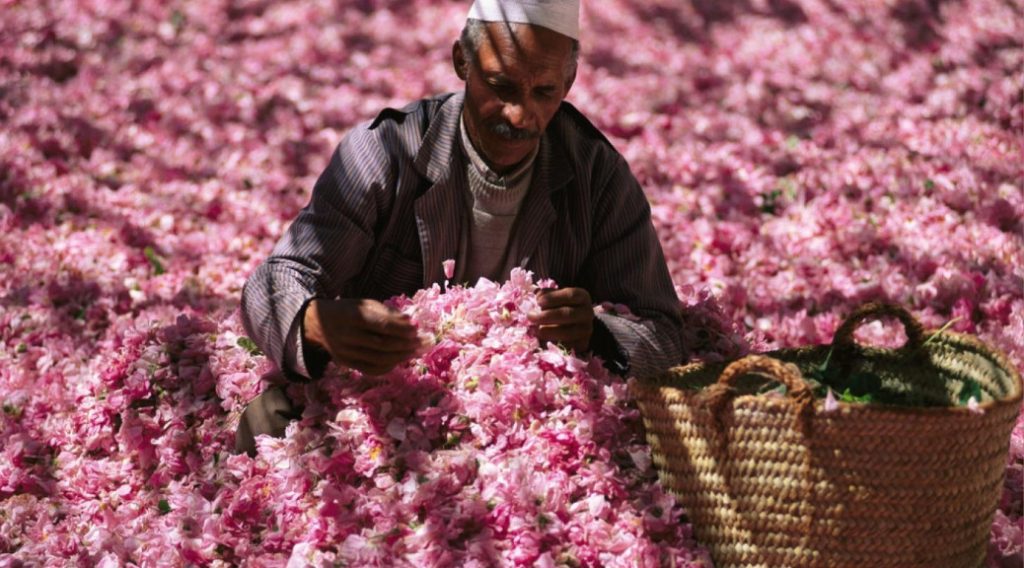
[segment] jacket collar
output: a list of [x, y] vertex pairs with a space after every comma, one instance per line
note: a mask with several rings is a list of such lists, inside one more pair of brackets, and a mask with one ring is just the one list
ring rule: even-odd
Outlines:
[[464, 93], [459, 92], [447, 97], [436, 112], [436, 116], [431, 119], [429, 127], [423, 136], [421, 145], [414, 162], [416, 170], [424, 177], [432, 182], [439, 182], [448, 176], [451, 169], [453, 156], [457, 143], [459, 117], [463, 109]]
[[557, 218], [556, 201], [554, 197], [574, 179], [574, 173], [564, 145], [559, 114], [555, 115], [542, 137], [530, 189], [518, 214], [525, 222], [517, 221], [511, 252], [516, 256], [516, 265], [532, 270], [537, 278], [550, 277], [544, 252], [546, 247], [540, 245], [544, 242]]

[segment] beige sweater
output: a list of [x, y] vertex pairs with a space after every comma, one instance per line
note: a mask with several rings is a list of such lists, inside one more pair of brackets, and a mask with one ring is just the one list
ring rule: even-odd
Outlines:
[[456, 265], [456, 280], [473, 284], [478, 278], [483, 277], [500, 282], [507, 279], [516, 257], [509, 249], [510, 236], [519, 210], [531, 182], [537, 149], [516, 170], [504, 175], [499, 175], [490, 169], [471, 143], [464, 124], [460, 118], [461, 146], [467, 159], [467, 175], [469, 191], [466, 197], [472, 214], [467, 237], [462, 240]]

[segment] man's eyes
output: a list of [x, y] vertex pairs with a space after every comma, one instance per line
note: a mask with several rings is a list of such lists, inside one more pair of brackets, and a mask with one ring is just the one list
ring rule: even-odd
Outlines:
[[516, 88], [512, 85], [505, 83], [497, 83], [493, 82], [489, 84], [492, 90], [500, 94], [511, 94], [515, 92]]
[[[494, 92], [500, 96], [513, 96], [518, 94], [519, 90], [515, 85], [504, 83], [490, 83], [489, 85]], [[555, 96], [555, 89], [548, 87], [542, 87], [532, 91], [534, 97], [541, 99], [549, 99]]]

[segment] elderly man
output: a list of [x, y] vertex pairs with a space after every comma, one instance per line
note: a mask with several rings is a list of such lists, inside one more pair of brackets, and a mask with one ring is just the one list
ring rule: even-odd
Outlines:
[[[300, 212], [267, 261], [252, 274], [243, 292], [242, 311], [247, 332], [289, 379], [319, 379], [328, 361], [369, 374], [382, 374], [412, 358], [421, 347], [410, 319], [380, 302], [396, 294], [409, 294], [444, 279], [442, 261], [457, 258], [455, 280], [472, 282], [481, 277], [503, 282], [515, 266], [527, 267], [539, 278], [552, 278], [562, 287], [539, 295], [540, 311], [531, 315], [538, 339], [600, 355], [614, 372], [644, 374], [676, 363], [680, 356], [678, 304], [644, 194], [621, 155], [581, 113], [564, 101], [577, 75], [579, 1], [476, 0], [451, 56], [456, 74], [465, 82], [465, 91], [418, 101], [400, 110], [388, 109], [346, 134], [314, 188], [310, 203]], [[238, 451], [254, 452], [254, 436], [264, 433], [279, 436], [296, 411], [281, 389], [273, 386], [252, 402], [243, 415], [236, 441]], [[625, 304], [638, 319], [593, 311], [594, 303]]]

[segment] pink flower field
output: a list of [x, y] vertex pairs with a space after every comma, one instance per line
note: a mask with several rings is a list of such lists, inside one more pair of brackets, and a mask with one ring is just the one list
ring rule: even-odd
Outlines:
[[[449, 283], [393, 300], [434, 342], [427, 354], [380, 378], [333, 368], [324, 382], [290, 387], [307, 408], [284, 439], [261, 439], [256, 458], [232, 455], [235, 426], [270, 365], [242, 329], [238, 312], [242, 285], [309, 197], [314, 182], [345, 130], [387, 107], [462, 87], [450, 66], [450, 50], [470, 2], [415, 0], [0, 0], [0, 566], [712, 566], [681, 509], [659, 485], [625, 379], [607, 374], [600, 362], [539, 345], [525, 322], [540, 283], [517, 269], [509, 282]], [[583, 5], [580, 75], [569, 97], [613, 142], [644, 186], [687, 320], [686, 345], [694, 359], [719, 359], [750, 351], [830, 342], [843, 316], [866, 301], [885, 300], [906, 305], [926, 326], [976, 334], [1022, 367], [1024, 355], [1024, 7], [1020, 0], [600, 0]], [[1024, 420], [1014, 430], [1001, 500], [990, 535], [989, 566], [1020, 567], [1024, 556]], [[860, 328], [862, 342], [898, 346], [904, 335], [897, 324], [874, 322]]]

